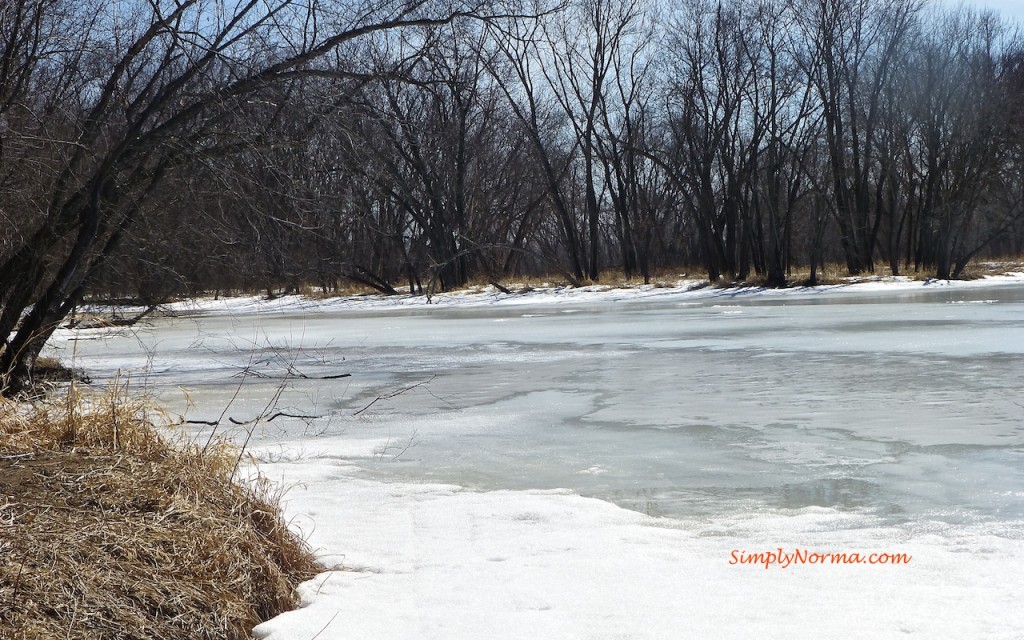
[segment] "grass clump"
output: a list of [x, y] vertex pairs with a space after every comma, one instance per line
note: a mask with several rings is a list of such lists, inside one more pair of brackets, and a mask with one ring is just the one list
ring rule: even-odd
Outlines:
[[31, 405], [10, 403], [0, 404], [0, 637], [12, 639], [248, 639], [252, 626], [296, 605], [293, 588], [319, 571], [309, 548], [282, 521], [277, 500], [266, 482], [238, 483], [235, 478], [239, 453], [224, 446], [201, 448], [174, 444], [154, 429], [149, 408], [118, 387], [100, 397], [80, 397], [73, 386], [64, 398]]

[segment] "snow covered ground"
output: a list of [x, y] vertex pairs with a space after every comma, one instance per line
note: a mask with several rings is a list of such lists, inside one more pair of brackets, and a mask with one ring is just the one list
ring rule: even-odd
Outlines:
[[[445, 485], [385, 484], [340, 474], [328, 461], [310, 461], [275, 470], [302, 487], [289, 493], [291, 512], [308, 514], [313, 540], [333, 560], [355, 570], [324, 573], [301, 589], [306, 606], [257, 627], [257, 638], [594, 638], [1019, 638], [1024, 622], [1020, 609], [1022, 554], [1020, 538], [1003, 537], [982, 527], [958, 529], [955, 534], [938, 525], [882, 526], [827, 508], [750, 512], [698, 521], [653, 518], [600, 501], [558, 492], [518, 491], [473, 492]], [[777, 552], [784, 551], [909, 553], [909, 565], [790, 564], [750, 565], [730, 562], [757, 552]]]
[[[256, 637], [277, 640], [373, 638], [1024, 638], [1024, 403], [1019, 392], [1024, 366], [1024, 274], [964, 283], [893, 281], [782, 291], [636, 287], [537, 290], [512, 296], [486, 291], [421, 298], [369, 297], [313, 301], [301, 298], [205, 300], [175, 305], [181, 314], [132, 331], [64, 330], [57, 345], [98, 379], [129, 375], [190, 420], [286, 415], [228, 432], [262, 459], [261, 470], [285, 486], [288, 513], [333, 570], [302, 586], [303, 607], [256, 627]], [[907, 554], [909, 564], [869, 564], [872, 554]], [[197, 426], [191, 437], [207, 438], [210, 429]]]

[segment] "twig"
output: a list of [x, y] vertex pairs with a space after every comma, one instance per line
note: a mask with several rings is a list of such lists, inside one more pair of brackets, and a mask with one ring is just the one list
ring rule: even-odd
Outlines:
[[405, 447], [396, 454], [391, 458], [391, 462], [395, 461], [403, 455], [411, 448], [418, 445], [419, 443], [417, 439], [417, 433], [415, 430], [407, 442]]
[[332, 617], [324, 626], [321, 630], [314, 635], [310, 640], [316, 640], [334, 621], [340, 613], [338, 610]]
[[69, 640], [71, 637], [77, 617], [80, 601], [77, 597], [75, 600], [75, 605], [70, 623], [69, 624], [65, 640]]
[[[210, 426], [217, 427], [224, 418], [231, 406], [238, 397], [246, 380], [246, 376], [243, 376], [240, 380], [227, 404], [222, 411], [216, 423]], [[213, 442], [217, 431], [216, 428], [211, 431], [206, 443], [201, 451], [204, 455]], [[243, 371], [247, 371], [251, 368], [255, 358], [255, 353], [250, 351], [249, 358], [249, 363]], [[255, 330], [258, 336], [258, 326]], [[256, 339], [254, 336], [254, 344]], [[235, 466], [237, 467], [237, 461]]]
[[16, 578], [15, 578], [13, 590], [9, 601], [10, 603], [9, 608], [13, 610], [17, 600], [18, 592], [21, 587], [21, 579], [27, 558], [24, 554], [21, 560]]
[[[264, 420], [269, 423], [279, 417], [285, 417], [306, 420], [311, 420], [323, 418], [325, 416], [317, 415], [311, 415], [293, 414], [281, 411], [278, 411]], [[239, 420], [233, 417], [228, 418], [230, 422], [236, 425], [247, 425], [255, 423], [263, 419], [263, 416], [256, 416], [258, 417], [248, 420]]]
[[0, 456], [0, 459], [5, 460], [16, 460], [31, 459], [35, 457], [35, 453], [25, 453], [21, 454], [12, 454], [4, 455]]
[[512, 295], [513, 293], [511, 290], [498, 283], [496, 280], [490, 280], [490, 284], [502, 293], [508, 295]]
[[372, 401], [361, 409], [353, 414], [353, 416], [357, 416], [366, 411], [378, 401], [390, 399], [409, 391], [427, 384], [433, 380], [436, 376], [436, 374], [429, 379], [388, 394], [378, 396]]
[[323, 418], [323, 416], [317, 415], [312, 415], [292, 414], [280, 411], [269, 417], [266, 421], [270, 422], [279, 417], [285, 417], [304, 420], [311, 420]]

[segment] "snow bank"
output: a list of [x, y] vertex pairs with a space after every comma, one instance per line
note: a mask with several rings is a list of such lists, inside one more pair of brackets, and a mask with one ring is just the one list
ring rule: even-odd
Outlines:
[[681, 280], [671, 286], [653, 285], [619, 286], [599, 285], [580, 287], [544, 286], [532, 288], [521, 293], [504, 294], [491, 287], [425, 296], [408, 294], [391, 296], [379, 295], [346, 296], [318, 299], [297, 295], [282, 296], [269, 300], [261, 296], [202, 298], [174, 303], [166, 306], [170, 311], [212, 314], [276, 313], [328, 313], [343, 310], [381, 310], [386, 309], [540, 305], [635, 300], [675, 302], [723, 299], [744, 299], [768, 295], [809, 297], [839, 293], [865, 293], [923, 291], [941, 288], [961, 289], [1024, 283], [1024, 273], [1013, 272], [969, 281], [935, 280], [918, 281], [904, 276], [861, 278], [856, 283], [780, 289], [756, 287], [718, 288], [705, 286], [707, 281]]
[[[470, 639], [861, 638], [1020, 638], [1024, 620], [1020, 603], [1024, 597], [1024, 543], [965, 529], [952, 535], [945, 525], [921, 523], [903, 528], [875, 527], [861, 517], [816, 507], [784, 513], [747, 513], [724, 519], [697, 521], [658, 519], [564, 492], [470, 492], [451, 485], [391, 484], [361, 480], [325, 460], [315, 458], [271, 465], [264, 469], [287, 483], [295, 483], [288, 495], [288, 512], [308, 516], [302, 520], [325, 563], [347, 568], [322, 574], [301, 587], [303, 607], [256, 627], [255, 637], [266, 640], [391, 639]], [[739, 564], [736, 559], [779, 549], [785, 551], [906, 553], [912, 557], [907, 565], [794, 564], [789, 567]]]

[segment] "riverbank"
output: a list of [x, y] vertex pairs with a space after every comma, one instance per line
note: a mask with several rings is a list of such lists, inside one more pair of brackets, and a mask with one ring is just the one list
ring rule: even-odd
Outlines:
[[[451, 292], [426, 295], [404, 293], [396, 295], [370, 294], [333, 296], [291, 294], [269, 298], [264, 295], [239, 294], [201, 297], [167, 303], [159, 307], [161, 313], [239, 314], [252, 313], [328, 313], [346, 310], [374, 311], [383, 309], [507, 307], [537, 305], [632, 301], [685, 301], [750, 299], [767, 296], [810, 298], [834, 294], [863, 294], [972, 289], [1024, 283], [1024, 271], [1010, 271], [993, 275], [983, 275], [971, 280], [942, 280], [884, 276], [848, 278], [840, 282], [809, 287], [795, 286], [784, 288], [739, 285], [733, 286], [710, 286], [707, 281], [684, 278], [652, 284], [607, 284], [573, 287], [558, 283], [536, 282], [528, 285], [510, 284], [509, 294], [489, 285], [477, 286]], [[123, 318], [146, 312], [147, 306], [88, 304], [83, 306], [82, 313], [89, 315], [108, 313]]]

